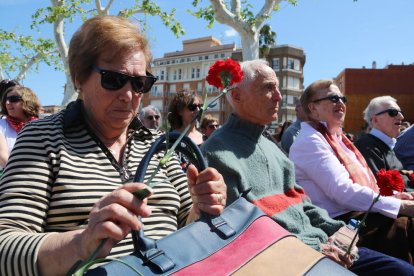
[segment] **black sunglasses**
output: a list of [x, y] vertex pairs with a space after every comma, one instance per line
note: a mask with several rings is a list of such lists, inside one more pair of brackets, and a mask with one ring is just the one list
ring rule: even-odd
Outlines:
[[311, 102], [317, 102], [325, 100], [329, 100], [333, 103], [337, 103], [341, 100], [344, 104], [347, 102], [347, 98], [345, 96], [331, 95], [332, 96], [328, 96], [323, 98], [317, 99]]
[[384, 110], [375, 114], [376, 115], [380, 115], [385, 113], [389, 113], [387, 114], [391, 117], [396, 117], [400, 112], [403, 116], [403, 112], [399, 110], [395, 109], [387, 109], [385, 110]]
[[14, 103], [18, 102], [22, 100], [22, 97], [21, 96], [13, 95], [12, 96], [8, 96], [6, 97], [6, 101], [11, 102], [9, 103]]
[[148, 120], [154, 120], [155, 117], [155, 120], [157, 120], [161, 117], [158, 115], [150, 115], [146, 117]]
[[154, 76], [148, 72], [146, 72], [146, 76], [132, 76], [124, 73], [108, 70], [102, 69], [96, 66], [93, 66], [93, 69], [101, 75], [101, 86], [108, 90], [118, 90], [122, 88], [129, 80], [133, 90], [137, 93], [145, 93], [149, 92], [154, 83], [157, 81], [157, 77]]
[[217, 124], [211, 124], [207, 126], [209, 129], [218, 129], [220, 126]]
[[187, 107], [190, 111], [194, 111], [198, 108], [201, 109], [203, 105], [201, 104], [197, 104], [191, 103], [193, 104], [189, 104]]

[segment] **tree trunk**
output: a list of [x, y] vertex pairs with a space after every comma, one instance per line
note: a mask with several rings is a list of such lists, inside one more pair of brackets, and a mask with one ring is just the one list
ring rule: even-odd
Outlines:
[[241, 36], [242, 50], [243, 60], [251, 60], [258, 59], [259, 57], [259, 48], [258, 33], [248, 32], [250, 33], [244, 33], [239, 35]]

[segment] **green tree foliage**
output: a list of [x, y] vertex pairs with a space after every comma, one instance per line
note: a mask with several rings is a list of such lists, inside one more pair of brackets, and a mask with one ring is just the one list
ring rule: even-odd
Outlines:
[[[44, 63], [58, 70], [62, 70], [65, 72], [67, 81], [65, 96], [62, 104], [67, 104], [73, 97], [76, 93], [68, 71], [67, 58], [68, 47], [66, 42], [71, 38], [65, 38], [65, 30], [66, 24], [74, 23], [74, 21], [85, 20], [97, 15], [107, 15], [111, 14], [110, 9], [116, 1], [120, 5], [126, 1], [108, 0], [105, 6], [102, 5], [101, 0], [50, 0], [51, 4], [34, 11], [32, 18], [31, 29], [38, 32], [41, 36], [40, 26], [50, 25], [50, 31], [49, 35], [53, 34], [54, 39], [48, 39], [41, 37], [36, 39], [30, 35], [18, 35], [12, 31], [0, 30], [0, 79], [6, 77], [21, 80], [29, 73], [33, 71], [37, 71], [39, 64]], [[160, 18], [164, 25], [168, 28], [178, 37], [186, 33], [179, 21], [175, 17], [177, 10], [165, 11], [157, 4], [155, 0], [133, 0], [131, 5], [114, 13], [120, 16], [131, 17], [140, 14], [142, 18], [134, 18], [142, 25], [145, 32], [145, 16], [154, 16]]]

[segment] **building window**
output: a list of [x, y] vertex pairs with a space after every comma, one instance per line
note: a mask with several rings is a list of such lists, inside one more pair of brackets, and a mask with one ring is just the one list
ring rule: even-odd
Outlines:
[[196, 78], [200, 78], [200, 68], [196, 68]]
[[191, 71], [191, 79], [194, 79], [195, 77], [196, 68], [192, 68]]
[[272, 66], [273, 70], [278, 71], [280, 70], [280, 66], [279, 62], [280, 64], [280, 59], [278, 58], [273, 58], [272, 61]]
[[203, 59], [208, 60], [209, 58], [209, 56], [207, 55], [203, 57], [205, 58]]
[[178, 80], [181, 80], [182, 78], [182, 69], [178, 69]]
[[300, 71], [300, 61], [297, 59], [292, 58], [288, 58], [287, 70], [288, 69], [298, 71]]
[[177, 70], [174, 70], [173, 76], [173, 80], [177, 80]]
[[216, 59], [220, 56], [217, 54], [216, 54], [214, 55], [214, 59]]
[[225, 57], [225, 54], [223, 53], [221, 53], [220, 57], [223, 58]]
[[299, 90], [300, 88], [300, 82], [299, 78], [295, 77], [289, 76], [287, 78], [287, 88], [290, 89], [294, 89]]
[[160, 80], [164, 80], [165, 75], [165, 71], [163, 70], [161, 71]]

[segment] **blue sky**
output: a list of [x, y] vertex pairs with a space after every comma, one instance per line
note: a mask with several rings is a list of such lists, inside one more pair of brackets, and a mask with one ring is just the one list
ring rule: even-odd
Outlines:
[[[356, 2], [352, 0], [298, 0], [298, 6], [292, 6], [286, 3], [282, 3], [280, 11], [273, 14], [269, 23], [277, 34], [277, 43], [294, 45], [303, 48], [306, 54], [306, 61], [304, 69], [305, 86], [318, 79], [335, 77], [345, 68], [353, 68], [370, 67], [375, 60], [378, 68], [382, 68], [389, 64], [409, 64], [414, 63], [414, 34], [413, 30], [414, 22], [414, 0], [396, 0], [392, 1], [378, 0], [360, 0]], [[182, 40], [212, 35], [222, 40], [223, 43], [235, 43], [240, 46], [240, 40], [236, 33], [227, 26], [216, 23], [212, 29], [208, 29], [205, 22], [188, 15], [185, 10], [191, 8], [191, 0], [158, 0], [158, 4], [168, 10], [174, 7], [178, 9], [177, 16], [186, 31], [186, 36], [177, 38], [161, 24], [160, 20], [155, 18], [148, 18], [149, 28], [148, 33], [154, 57], [162, 57], [164, 53], [182, 49]], [[0, 0], [0, 28], [8, 30], [15, 30], [19, 33], [47, 37], [52, 37], [52, 26], [44, 26], [40, 35], [29, 29], [31, 20], [30, 16], [36, 9], [50, 5], [50, 0]], [[63, 88], [65, 81], [64, 73], [43, 65], [38, 73], [31, 73], [22, 83], [33, 89], [38, 95], [43, 105], [59, 105], [63, 98]], [[82, 24], [78, 19], [67, 28], [67, 42], [71, 34]], [[249, 0], [250, 4], [254, 2], [256, 7], [261, 7], [263, 1], [257, 0]], [[130, 2], [123, 0], [115, 0], [122, 3]], [[113, 13], [117, 10], [115, 6]]]

